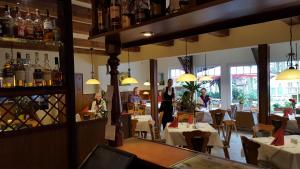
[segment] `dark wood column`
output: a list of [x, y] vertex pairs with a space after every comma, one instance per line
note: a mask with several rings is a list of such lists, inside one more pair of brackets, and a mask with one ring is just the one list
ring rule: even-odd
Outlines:
[[268, 121], [268, 117], [270, 112], [270, 55], [269, 46], [266, 44], [261, 44], [263, 45], [258, 45], [258, 56], [257, 60], [258, 60], [257, 64], [258, 68], [258, 90], [259, 108], [259, 123], [265, 123], [265, 125]]
[[158, 124], [158, 95], [157, 78], [157, 60], [151, 59], [150, 60], [150, 80], [151, 102], [151, 113], [152, 117], [156, 124]]
[[117, 33], [116, 35], [108, 36], [105, 39], [106, 51], [109, 56], [108, 63], [110, 67], [111, 83], [112, 86], [114, 86], [114, 91], [112, 101], [111, 120], [111, 124], [116, 126], [115, 141], [109, 141], [109, 145], [115, 147], [122, 146], [123, 144], [123, 139], [122, 124], [120, 119], [121, 111], [121, 104], [119, 88], [118, 73], [119, 75], [118, 68], [120, 61], [117, 56], [120, 54], [121, 48], [120, 37]]

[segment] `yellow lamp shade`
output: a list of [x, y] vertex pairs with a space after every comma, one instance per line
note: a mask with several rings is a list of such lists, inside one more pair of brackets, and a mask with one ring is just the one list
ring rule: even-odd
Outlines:
[[151, 94], [147, 91], [144, 91], [143, 94], [144, 95], [148, 95]]
[[146, 86], [150, 86], [150, 82], [147, 81], [143, 84]]
[[87, 79], [86, 84], [91, 85], [98, 85], [101, 83], [96, 79], [93, 78], [88, 80]]
[[205, 76], [200, 77], [199, 80], [200, 81], [212, 81], [214, 79], [210, 76], [205, 75]]
[[187, 74], [183, 74], [179, 76], [176, 80], [178, 82], [186, 82], [197, 81], [197, 80], [196, 76], [192, 74], [186, 73]]
[[125, 78], [124, 81], [123, 79], [121, 83], [124, 85], [129, 84], [137, 84], [138, 82], [135, 78], [129, 77]]
[[300, 80], [300, 70], [296, 69], [292, 67], [283, 71], [277, 75], [276, 80]]

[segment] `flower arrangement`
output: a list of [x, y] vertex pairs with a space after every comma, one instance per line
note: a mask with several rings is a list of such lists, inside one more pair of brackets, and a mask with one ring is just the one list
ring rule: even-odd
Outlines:
[[290, 102], [293, 109], [295, 109], [296, 104], [296, 100], [292, 98], [293, 99], [289, 99]]

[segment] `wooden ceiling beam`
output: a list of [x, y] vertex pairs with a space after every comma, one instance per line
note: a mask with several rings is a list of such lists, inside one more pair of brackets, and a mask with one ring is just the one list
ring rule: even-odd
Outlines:
[[222, 30], [208, 33], [214, 36], [221, 37], [225, 37], [230, 35], [230, 30], [229, 29], [226, 29]]
[[129, 48], [129, 52], [140, 52], [141, 51], [141, 47], [132, 47], [128, 48], [124, 48], [123, 51], [128, 51]]
[[91, 48], [105, 49], [105, 44], [100, 42], [93, 41], [84, 39], [74, 38], [73, 42], [75, 47]]
[[[74, 47], [74, 52], [77, 53], [90, 54], [91, 52], [91, 50], [89, 49], [82, 48]], [[99, 50], [95, 49], [93, 50], [93, 54], [100, 55], [105, 55], [106, 57], [107, 53], [103, 50]]]
[[174, 46], [174, 40], [168, 40], [170, 41], [159, 42], [161, 43], [156, 43], [156, 45], [169, 47]]
[[[292, 24], [295, 25], [300, 24], [300, 16], [294, 16], [296, 17], [292, 17]], [[281, 20], [283, 21], [283, 22], [288, 25], [292, 25], [291, 24], [290, 18], [286, 18]]]

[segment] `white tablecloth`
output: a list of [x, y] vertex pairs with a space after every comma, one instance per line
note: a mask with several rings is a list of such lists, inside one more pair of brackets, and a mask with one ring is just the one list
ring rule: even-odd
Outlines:
[[[288, 135], [290, 136], [285, 136], [285, 145], [281, 146], [276, 146], [270, 145], [274, 138], [272, 137], [265, 137], [251, 138], [251, 140], [260, 144], [261, 146], [258, 150], [258, 160], [263, 160], [272, 162], [276, 166], [281, 169], [300, 169], [300, 136], [298, 135]], [[291, 143], [291, 138], [297, 139], [298, 140], [298, 144]]]
[[189, 125], [186, 123], [179, 123], [178, 128], [174, 128], [166, 127], [164, 131], [164, 136], [166, 140], [166, 144], [174, 146], [176, 145], [180, 145], [187, 146], [183, 132], [190, 131], [198, 130], [206, 132], [210, 132], [211, 134], [209, 138], [209, 140], [208, 145], [213, 146], [219, 147], [223, 147], [223, 145], [222, 140], [221, 140], [217, 130], [207, 123], [197, 123], [196, 127], [198, 127], [196, 129], [192, 127], [192, 125], [187, 126]]
[[[203, 112], [204, 114], [204, 116], [202, 122], [206, 123], [213, 124], [213, 122], [211, 114], [212, 113], [208, 112], [210, 111], [204, 108], [198, 109], [196, 107], [196, 111]], [[224, 118], [224, 120], [231, 120], [230, 116], [229, 116], [228, 112], [226, 112]]]
[[137, 126], [135, 131], [143, 131], [150, 132], [149, 123], [149, 121], [152, 121], [152, 116], [150, 115], [135, 115], [137, 116], [132, 116], [133, 119], [137, 119], [138, 121]]

